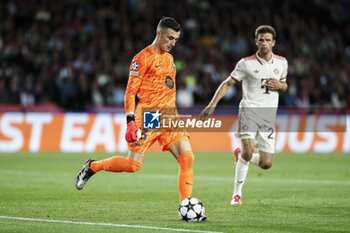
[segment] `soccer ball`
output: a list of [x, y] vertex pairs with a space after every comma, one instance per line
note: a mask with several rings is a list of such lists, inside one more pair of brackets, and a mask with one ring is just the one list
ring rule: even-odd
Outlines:
[[197, 222], [206, 220], [204, 204], [198, 199], [193, 197], [189, 198], [186, 198], [181, 202], [178, 210], [179, 214], [180, 220]]

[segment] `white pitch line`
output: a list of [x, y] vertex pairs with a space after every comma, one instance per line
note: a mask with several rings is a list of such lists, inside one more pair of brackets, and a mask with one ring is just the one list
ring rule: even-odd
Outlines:
[[48, 222], [53, 223], [59, 223], [74, 224], [87, 225], [108, 226], [116, 227], [131, 228], [149, 229], [158, 230], [176, 231], [181, 232], [188, 232], [209, 233], [222, 233], [224, 232], [204, 231], [199, 230], [183, 229], [172, 228], [156, 227], [146, 226], [136, 225], [116, 224], [108, 223], [104, 223], [84, 222], [78, 222], [62, 220], [58, 220], [40, 219], [30, 218], [16, 217], [4, 216], [0, 216], [0, 219], [10, 219], [26, 221]]

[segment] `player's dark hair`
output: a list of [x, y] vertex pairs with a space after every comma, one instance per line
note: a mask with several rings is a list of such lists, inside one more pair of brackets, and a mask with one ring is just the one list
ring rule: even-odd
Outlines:
[[177, 21], [170, 17], [163, 17], [160, 21], [157, 27], [158, 30], [165, 30], [169, 28], [173, 29], [174, 31], [179, 32], [181, 30], [181, 26], [180, 25]]
[[272, 27], [268, 25], [262, 25], [258, 27], [255, 31], [255, 38], [258, 38], [258, 35], [261, 34], [267, 33], [271, 33], [273, 37], [273, 40], [275, 40], [277, 35], [275, 29]]

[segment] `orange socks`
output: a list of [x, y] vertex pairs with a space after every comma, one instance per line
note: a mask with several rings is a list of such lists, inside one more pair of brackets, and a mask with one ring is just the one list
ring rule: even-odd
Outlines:
[[193, 151], [186, 151], [181, 154], [177, 160], [180, 166], [179, 170], [178, 179], [178, 187], [180, 195], [180, 202], [185, 199], [189, 197], [191, 197], [193, 185], [193, 168], [194, 156], [192, 152]]
[[114, 172], [134, 172], [140, 169], [142, 165], [142, 162], [137, 161], [129, 157], [125, 158], [126, 157], [117, 156], [115, 156], [110, 158], [98, 161], [93, 161], [90, 166], [90, 169], [96, 173], [97, 172], [102, 170]]
[[[189, 197], [191, 197], [193, 185], [193, 170], [194, 156], [192, 151], [186, 151], [181, 154], [177, 160], [179, 164], [178, 185], [180, 196], [180, 201], [181, 201]], [[142, 162], [137, 161], [129, 157], [114, 156], [110, 158], [98, 161], [93, 161], [90, 165], [90, 169], [95, 173], [102, 170], [114, 172], [134, 172], [140, 169], [142, 165]]]

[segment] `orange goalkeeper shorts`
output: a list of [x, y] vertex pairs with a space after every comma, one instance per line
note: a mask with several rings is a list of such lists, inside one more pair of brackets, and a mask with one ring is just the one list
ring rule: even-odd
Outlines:
[[168, 151], [170, 146], [171, 146], [176, 143], [183, 140], [189, 140], [189, 135], [185, 132], [147, 132], [143, 131], [142, 133], [142, 137], [140, 140], [141, 145], [137, 146], [136, 144], [128, 144], [129, 151], [130, 150], [139, 153], [146, 154], [149, 148], [151, 147], [157, 140], [163, 152], [164, 151]]

